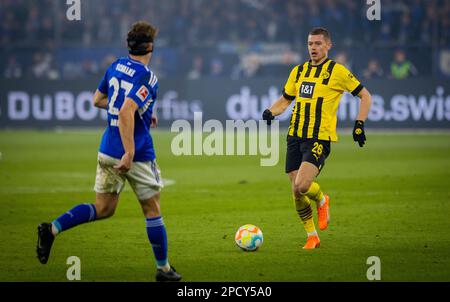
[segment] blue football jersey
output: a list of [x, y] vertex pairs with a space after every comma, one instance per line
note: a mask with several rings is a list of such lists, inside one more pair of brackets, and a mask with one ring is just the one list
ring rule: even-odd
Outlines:
[[120, 159], [125, 152], [122, 143], [118, 126], [118, 117], [119, 111], [126, 98], [132, 99], [139, 107], [135, 114], [135, 126], [134, 130], [135, 152], [134, 161], [151, 161], [155, 159], [155, 154], [150, 129], [152, 113], [157, 96], [158, 82], [157, 78], [151, 70], [143, 64], [128, 57], [124, 57], [117, 60], [109, 67], [98, 87], [98, 91], [108, 95], [108, 125], [104, 133], [100, 146], [99, 151], [114, 158]]

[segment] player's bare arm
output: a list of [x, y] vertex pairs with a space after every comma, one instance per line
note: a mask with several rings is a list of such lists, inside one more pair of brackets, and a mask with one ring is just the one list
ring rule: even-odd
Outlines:
[[156, 114], [153, 114], [151, 120], [151, 128], [156, 128], [158, 124], [158, 118]]
[[157, 110], [157, 106], [155, 103], [154, 108], [154, 109], [151, 119], [151, 123], [150, 127], [152, 128], [156, 128], [158, 124], [158, 117], [156, 112]]
[[97, 89], [95, 93], [93, 98], [94, 106], [99, 108], [106, 109], [108, 108], [108, 95], [102, 93]]
[[120, 163], [113, 167], [120, 171], [118, 172], [125, 173], [130, 170], [132, 164], [135, 151], [134, 136], [134, 123], [135, 125], [134, 117], [135, 113], [139, 106], [131, 99], [127, 98], [124, 103], [119, 113], [119, 127], [120, 135], [125, 152], [121, 159]]
[[370, 111], [371, 103], [371, 95], [369, 91], [365, 88], [364, 88], [359, 92], [358, 97], [359, 97], [361, 101], [359, 113], [357, 117], [357, 120], [365, 121]]
[[273, 116], [277, 116], [281, 114], [288, 108], [292, 101], [287, 99], [282, 95], [276, 102], [272, 104], [272, 105], [269, 109], [271, 112]]
[[292, 101], [287, 99], [286, 99], [283, 94], [277, 101], [273, 103], [271, 107], [269, 109], [265, 109], [262, 116], [264, 121], [265, 120], [266, 120], [268, 125], [270, 125], [275, 116], [277, 116], [283, 113], [288, 107]]

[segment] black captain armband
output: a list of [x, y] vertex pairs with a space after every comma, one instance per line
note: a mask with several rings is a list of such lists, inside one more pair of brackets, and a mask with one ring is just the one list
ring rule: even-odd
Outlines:
[[283, 93], [282, 94], [284, 98], [290, 101], [294, 100], [295, 98], [295, 96], [292, 96], [286, 93], [285, 90], [286, 89], [283, 89]]
[[350, 93], [354, 96], [355, 96], [359, 94], [359, 92], [365, 87], [361, 84], [360, 84]]

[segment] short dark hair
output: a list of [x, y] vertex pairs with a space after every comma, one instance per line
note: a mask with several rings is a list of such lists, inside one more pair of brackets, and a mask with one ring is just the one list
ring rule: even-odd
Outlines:
[[331, 41], [331, 35], [327, 29], [323, 27], [314, 27], [309, 33], [309, 35], [323, 35], [325, 39]]
[[127, 41], [129, 53], [133, 55], [144, 55], [148, 53], [153, 51], [153, 46], [149, 51], [149, 44], [154, 42], [158, 31], [158, 29], [150, 24], [144, 21], [138, 21], [132, 25], [132, 27], [127, 36]]

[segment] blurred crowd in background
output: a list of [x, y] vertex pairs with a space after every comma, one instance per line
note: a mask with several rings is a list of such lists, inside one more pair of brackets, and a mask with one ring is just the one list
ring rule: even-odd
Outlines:
[[306, 43], [308, 32], [314, 26], [324, 26], [331, 31], [334, 46], [329, 56], [345, 65], [362, 79], [384, 78], [401, 79], [412, 77], [450, 77], [450, 0], [381, 0], [381, 21], [369, 21], [366, 16], [368, 6], [365, 1], [325, 0], [165, 0], [158, 1], [140, 0], [81, 0], [81, 21], [68, 21], [66, 15], [66, 1], [44, 0], [0, 0], [0, 24], [1, 78], [12, 78], [77, 79], [88, 76], [101, 76], [112, 61], [127, 54], [125, 46], [126, 35], [132, 23], [138, 20], [145, 20], [160, 28], [151, 65], [159, 78], [174, 77], [197, 79], [208, 77], [224, 77], [234, 79], [279, 76], [286, 78], [290, 69], [308, 58]]

